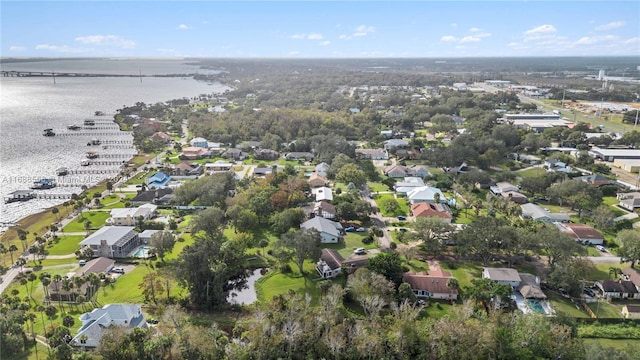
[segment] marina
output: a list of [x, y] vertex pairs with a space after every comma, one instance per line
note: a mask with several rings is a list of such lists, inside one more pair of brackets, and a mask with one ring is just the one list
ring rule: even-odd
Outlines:
[[31, 187], [31, 189], [36, 189], [40, 190], [49, 189], [56, 187], [56, 183], [54, 179], [46, 178], [48, 179], [42, 179], [35, 181]]

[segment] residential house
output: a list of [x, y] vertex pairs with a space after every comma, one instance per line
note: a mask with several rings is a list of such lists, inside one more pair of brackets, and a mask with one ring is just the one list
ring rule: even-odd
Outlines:
[[389, 158], [388, 152], [384, 149], [355, 149], [356, 159], [369, 160], [388, 160]]
[[330, 202], [333, 201], [333, 196], [331, 188], [327, 187], [321, 187], [317, 188], [312, 188], [311, 191], [314, 196], [315, 194], [315, 201], [326, 201]]
[[408, 175], [408, 170], [405, 166], [401, 165], [391, 165], [389, 166], [388, 166], [383, 169], [383, 173], [387, 176], [393, 178], [403, 178]]
[[171, 178], [170, 176], [162, 172], [158, 172], [146, 179], [147, 187], [150, 189], [161, 189], [167, 187], [167, 184], [170, 182]]
[[424, 178], [431, 175], [429, 171], [427, 166], [423, 165], [414, 165], [408, 169], [410, 174], [415, 177]]
[[368, 257], [364, 256], [353, 255], [352, 258], [345, 259], [334, 249], [325, 249], [322, 249], [320, 260], [316, 263], [316, 270], [323, 279], [333, 278], [341, 274], [345, 269], [349, 275], [361, 267], [365, 266], [368, 261]]
[[228, 172], [232, 170], [233, 166], [233, 164], [226, 162], [222, 160], [218, 160], [213, 163], [206, 163], [205, 166], [205, 170], [207, 174], [210, 174], [222, 172]]
[[458, 296], [458, 289], [449, 288], [447, 285], [448, 280], [452, 278], [450, 273], [439, 269], [436, 271], [430, 270], [429, 274], [412, 272], [408, 272], [403, 275], [403, 282], [408, 283], [416, 296], [420, 298], [427, 298], [451, 300], [456, 300]]
[[85, 281], [80, 287], [79, 289], [74, 287], [67, 289], [65, 288], [64, 284], [67, 280], [71, 280], [73, 283], [73, 278], [70, 279], [66, 276], [64, 276], [62, 281], [56, 282], [52, 281], [48, 286], [49, 300], [52, 301], [62, 301], [71, 302], [75, 301], [77, 296], [81, 295], [86, 298], [90, 295], [93, 285]]
[[302, 161], [309, 161], [313, 160], [314, 156], [312, 153], [308, 152], [290, 152], [285, 155], [285, 159], [287, 160]]
[[505, 192], [519, 192], [520, 190], [518, 187], [508, 182], [499, 182], [495, 184], [496, 185], [490, 187], [490, 189], [492, 193], [497, 195], [501, 194]]
[[140, 243], [145, 244], [149, 244], [150, 242], [151, 237], [155, 234], [162, 231], [163, 230], [159, 230], [147, 229], [138, 234], [138, 236]]
[[145, 204], [135, 208], [115, 208], [110, 211], [110, 217], [107, 221], [108, 224], [116, 226], [136, 226], [139, 218], [142, 218], [142, 221], [146, 221], [152, 219], [156, 214], [157, 205], [151, 204]]
[[315, 169], [315, 173], [326, 178], [327, 177], [328, 177], [327, 173], [330, 169], [331, 168], [330, 165], [324, 162], [323, 162], [316, 165], [314, 171]]
[[569, 173], [573, 172], [573, 169], [563, 162], [555, 159], [548, 159], [544, 161], [543, 167], [546, 169], [551, 172], [551, 171]]
[[96, 256], [102, 256], [112, 258], [124, 258], [141, 244], [138, 235], [134, 230], [134, 226], [104, 226], [94, 233], [88, 236], [78, 244], [82, 247], [89, 247]]
[[158, 201], [166, 196], [173, 196], [173, 189], [169, 188], [162, 188], [158, 189], [144, 191], [139, 191], [136, 196], [131, 199], [131, 203], [134, 205], [142, 205], [147, 203], [151, 203], [158, 204]]
[[405, 177], [403, 181], [397, 182], [394, 186], [394, 190], [400, 195], [405, 195], [409, 192], [415, 188], [419, 187], [423, 187], [426, 185], [423, 180], [419, 177]]
[[338, 243], [341, 237], [342, 226], [339, 222], [335, 222], [321, 217], [315, 217], [311, 219], [306, 221], [300, 225], [300, 228], [304, 230], [309, 229], [313, 229], [317, 230], [320, 234], [322, 243]]
[[252, 175], [258, 177], [263, 177], [273, 172], [273, 167], [271, 166], [258, 166], [260, 167], [255, 167], [252, 172]]
[[404, 148], [400, 148], [395, 150], [395, 154], [398, 159], [417, 159], [419, 158], [421, 153], [418, 150], [414, 149]]
[[197, 147], [205, 149], [208, 149], [209, 147], [208, 140], [205, 139], [201, 137], [195, 137], [197, 138], [193, 138], [189, 143], [190, 143], [191, 147]]
[[612, 280], [609, 279], [605, 280], [599, 280], [595, 282], [595, 286], [599, 289], [602, 294], [602, 297], [607, 298], [638, 298], [638, 290], [634, 284], [630, 281], [622, 280]]
[[197, 163], [186, 161], [179, 162], [181, 163], [171, 165], [171, 169], [170, 176], [198, 176], [202, 174], [203, 170], [202, 166]]
[[624, 305], [621, 311], [622, 315], [625, 319], [640, 319], [640, 305]]
[[410, 203], [413, 204], [423, 202], [435, 203], [437, 198], [439, 197], [439, 203], [446, 203], [447, 199], [440, 189], [434, 187], [428, 186], [424, 186], [415, 188], [407, 193], [407, 197]]
[[416, 203], [411, 205], [411, 211], [414, 217], [418, 218], [421, 217], [425, 218], [432, 217], [436, 217], [441, 219], [447, 223], [451, 223], [453, 216], [451, 210], [448, 205], [440, 203], [436, 204], [437, 203], [420, 202], [422, 203]]
[[329, 183], [326, 177], [316, 174], [318, 173], [313, 173], [309, 178], [308, 182], [310, 187], [313, 188], [322, 187], [326, 187]]
[[406, 141], [401, 139], [389, 139], [384, 142], [384, 149], [388, 151], [390, 150], [394, 150], [400, 148], [405, 148], [409, 147], [410, 144]]
[[167, 134], [164, 132], [156, 132], [151, 136], [151, 140], [154, 141], [161, 142], [167, 144], [171, 142], [172, 141], [171, 136]]
[[543, 222], [552, 223], [559, 222], [564, 223], [569, 222], [570, 218], [569, 214], [561, 213], [551, 213], [538, 205], [530, 203], [526, 203], [521, 205], [522, 212], [520, 216], [523, 219], [531, 219], [535, 221], [539, 221]]
[[509, 268], [490, 268], [484, 267], [482, 274], [482, 278], [486, 278], [494, 281], [501, 284], [508, 285], [517, 290], [519, 289], [521, 281], [521, 277], [517, 270]]
[[199, 147], [187, 147], [182, 149], [182, 154], [180, 155], [180, 159], [185, 159], [192, 160], [205, 158], [210, 156], [209, 150], [205, 148]]
[[640, 208], [640, 192], [633, 192], [629, 193], [617, 193], [617, 199], [620, 200], [619, 205], [620, 206], [630, 211], [634, 211], [636, 209]]
[[89, 260], [84, 266], [81, 266], [74, 276], [78, 277], [82, 277], [91, 273], [98, 274], [102, 273], [107, 274], [113, 268], [115, 264], [115, 260], [105, 257], [100, 257]]
[[268, 149], [259, 149], [254, 151], [254, 157], [258, 160], [275, 160], [279, 158], [280, 154], [279, 152], [274, 150]]
[[523, 204], [527, 202], [528, 201], [527, 197], [523, 194], [519, 192], [514, 192], [511, 191], [507, 192], [502, 192], [500, 195], [504, 198], [519, 204]]
[[314, 215], [322, 217], [326, 219], [334, 219], [336, 216], [336, 210], [335, 206], [331, 204], [326, 201], [319, 201], [315, 203], [314, 208]]
[[580, 176], [572, 179], [582, 181], [596, 186], [612, 185], [616, 185], [616, 181], [607, 178], [599, 174], [591, 174], [593, 175]]
[[69, 343], [71, 346], [94, 348], [98, 346], [103, 335], [112, 326], [122, 326], [128, 332], [135, 328], [147, 328], [148, 325], [139, 305], [119, 304], [108, 304], [99, 309], [95, 309], [91, 312], [82, 314], [79, 318], [82, 324], [77, 334]]
[[584, 224], [560, 223], [554, 223], [560, 231], [570, 236], [577, 242], [587, 245], [600, 245], [604, 244], [604, 236], [600, 233], [594, 228], [588, 225]]
[[639, 291], [633, 297], [637, 299], [640, 299], [640, 273], [638, 273], [635, 269], [628, 267], [630, 268], [626, 268], [622, 269], [621, 279], [624, 281], [629, 281], [634, 284], [635, 288]]
[[245, 159], [250, 155], [238, 148], [230, 148], [226, 150], [222, 156], [227, 159], [232, 159], [237, 161], [241, 161]]

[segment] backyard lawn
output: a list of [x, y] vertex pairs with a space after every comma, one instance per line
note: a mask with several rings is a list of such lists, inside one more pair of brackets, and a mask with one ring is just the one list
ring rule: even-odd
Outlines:
[[367, 185], [372, 193], [390, 191], [389, 187], [387, 185], [377, 182], [367, 182]]
[[86, 220], [91, 220], [91, 229], [94, 230], [98, 229], [104, 225], [106, 221], [110, 216], [109, 211], [87, 211], [78, 217], [63, 228], [62, 232], [82, 232], [86, 231], [84, 224]]
[[569, 300], [552, 291], [546, 291], [546, 295], [547, 295], [552, 307], [556, 313], [562, 313], [570, 317], [579, 318], [591, 318], [584, 310], [578, 308]]
[[47, 250], [49, 253], [49, 255], [65, 255], [74, 253], [79, 248], [79, 244], [85, 237], [81, 235], [64, 235], [59, 237], [59, 239], [57, 243], [54, 242], [52, 246], [47, 246]]
[[[374, 196], [376, 204], [383, 216], [387, 217], [391, 217], [403, 215], [407, 215], [409, 212], [409, 206], [405, 199], [396, 199], [394, 194], [378, 194]], [[386, 201], [392, 204], [391, 201], [395, 201], [393, 208], [388, 208], [384, 206]]]
[[359, 232], [350, 232], [344, 237], [344, 241], [340, 242], [336, 244], [323, 244], [322, 247], [324, 248], [328, 248], [337, 250], [345, 259], [351, 255], [355, 249], [360, 247], [364, 248], [368, 250], [377, 248], [377, 245], [375, 241], [370, 244], [365, 244], [361, 241], [368, 236], [368, 232], [357, 233]]
[[521, 171], [517, 171], [516, 174], [524, 178], [529, 178], [538, 177], [543, 175], [547, 172], [543, 168], [537, 167], [533, 167], [535, 168], [530, 168], [526, 170]]
[[[304, 265], [305, 275], [301, 275], [295, 265], [291, 264], [292, 272], [285, 274], [281, 273], [277, 270], [271, 270], [273, 271], [255, 282], [256, 293], [259, 301], [269, 301], [275, 296], [289, 293], [292, 290], [298, 293], [309, 293], [312, 297], [312, 304], [316, 305], [320, 294], [320, 290], [317, 286], [317, 280], [319, 277], [315, 269], [315, 264], [307, 260]], [[340, 279], [330, 280], [339, 283]]]

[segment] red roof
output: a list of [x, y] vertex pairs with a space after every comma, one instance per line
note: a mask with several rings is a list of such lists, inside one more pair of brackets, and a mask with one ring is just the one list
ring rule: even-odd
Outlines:
[[562, 225], [571, 231], [567, 232], [567, 234], [574, 238], [579, 239], [604, 239], [603, 235], [594, 228], [588, 225], [584, 224], [575, 224], [567, 223]]
[[449, 210], [448, 206], [441, 204], [434, 204], [423, 202], [421, 203], [416, 203], [411, 206], [411, 210], [414, 217], [439, 217], [445, 219], [452, 219], [452, 215]]
[[447, 282], [451, 277], [436, 276], [428, 275], [421, 273], [408, 272], [403, 275], [403, 282], [409, 283], [412, 289], [419, 290], [425, 290], [432, 294], [436, 293], [441, 294], [448, 294], [457, 295], [458, 291], [450, 288], [446, 286]]

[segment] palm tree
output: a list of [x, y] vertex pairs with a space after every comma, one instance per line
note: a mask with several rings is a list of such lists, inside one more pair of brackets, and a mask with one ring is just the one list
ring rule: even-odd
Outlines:
[[45, 302], [49, 304], [50, 299], [49, 290], [49, 286], [51, 282], [51, 279], [49, 274], [45, 272], [44, 272], [39, 275], [39, 278], [43, 287], [44, 292], [45, 296]]
[[20, 266], [20, 272], [22, 275], [23, 271], [23, 267], [26, 263], [26, 259], [22, 257], [19, 257], [16, 261], [16, 265], [19, 266]]
[[59, 221], [59, 209], [57, 207], [53, 207], [51, 210], [52, 214], [54, 214], [56, 218], [56, 222]]
[[91, 231], [92, 224], [90, 220], [86, 220], [84, 223], [84, 227], [87, 232], [87, 235], [91, 234], [90, 233], [90, 229]]
[[612, 277], [613, 279], [617, 279], [618, 276], [622, 274], [622, 270], [620, 268], [616, 267], [609, 267], [609, 274], [613, 276]]
[[3, 261], [3, 265], [4, 267], [6, 263], [4, 259], [4, 255], [8, 252], [8, 250], [3, 243], [0, 243], [0, 257], [2, 257]]
[[11, 258], [11, 262], [12, 264], [14, 263], [13, 256], [13, 252], [18, 251], [18, 247], [14, 244], [11, 244], [9, 247], [8, 251], [10, 254]]
[[59, 306], [60, 308], [62, 307], [61, 296], [61, 288], [60, 283], [62, 280], [62, 276], [58, 274], [57, 274], [53, 276], [53, 281], [56, 285], [56, 289], [58, 297]]

